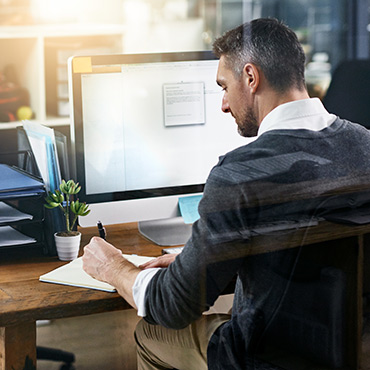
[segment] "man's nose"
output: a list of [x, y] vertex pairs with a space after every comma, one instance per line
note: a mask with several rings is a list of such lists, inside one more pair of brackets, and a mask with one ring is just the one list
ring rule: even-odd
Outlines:
[[224, 113], [229, 113], [230, 111], [230, 107], [228, 101], [225, 97], [225, 95], [222, 100], [222, 106], [221, 108]]

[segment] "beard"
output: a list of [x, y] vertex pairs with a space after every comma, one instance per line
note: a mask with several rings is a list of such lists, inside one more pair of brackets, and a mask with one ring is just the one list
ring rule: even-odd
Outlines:
[[243, 115], [242, 119], [240, 124], [237, 121], [238, 127], [238, 132], [241, 136], [246, 137], [252, 137], [257, 136], [258, 130], [259, 127], [257, 118], [253, 111], [251, 109], [247, 109]]

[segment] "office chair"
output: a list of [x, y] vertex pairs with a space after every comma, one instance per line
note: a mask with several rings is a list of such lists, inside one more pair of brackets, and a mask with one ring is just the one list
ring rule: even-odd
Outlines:
[[323, 99], [323, 104], [329, 112], [337, 115], [340, 117], [362, 125], [370, 129], [370, 60], [350, 60], [345, 61], [338, 65], [333, 74], [332, 79], [326, 94]]
[[[370, 60], [351, 60], [340, 63], [333, 74], [331, 83], [323, 100], [324, 105], [328, 111], [341, 117], [360, 124], [370, 129]], [[365, 290], [364, 295], [365, 302], [370, 302], [370, 292]], [[364, 313], [364, 328], [366, 322], [370, 320], [370, 313]], [[366, 268], [364, 280], [369, 280], [368, 270]]]
[[68, 352], [57, 349], [49, 348], [47, 347], [37, 346], [36, 351], [37, 349], [37, 360], [47, 360], [64, 362], [65, 363], [61, 365], [60, 370], [74, 370], [75, 368], [72, 363], [75, 361], [75, 357], [73, 353]]

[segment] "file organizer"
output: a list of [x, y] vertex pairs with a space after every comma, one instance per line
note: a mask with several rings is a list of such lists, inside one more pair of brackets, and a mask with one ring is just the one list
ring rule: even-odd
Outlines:
[[[47, 249], [47, 254], [53, 256], [57, 255], [54, 237], [54, 233], [58, 231], [66, 229], [65, 220], [60, 209], [56, 208], [51, 210], [47, 209], [44, 209], [44, 214], [45, 218], [44, 223], [44, 227], [45, 241]], [[56, 146], [55, 147], [56, 151], [55, 156], [58, 160], [52, 164], [58, 167], [56, 171], [60, 172], [61, 178], [68, 180], [70, 175], [69, 170], [68, 157], [67, 138], [62, 134], [54, 130]], [[18, 127], [17, 130], [18, 150], [33, 151], [26, 131], [22, 127]], [[35, 158], [36, 165], [31, 169], [29, 165], [27, 170], [32, 171], [31, 174], [41, 178], [40, 164], [37, 163], [37, 159]], [[48, 190], [46, 186], [46, 193]]]
[[44, 221], [44, 204], [45, 190], [44, 184], [40, 179], [13, 165], [0, 163], [0, 251], [4, 251], [10, 248], [35, 248], [33, 247], [42, 248], [44, 254], [48, 254], [48, 249], [45, 242]]

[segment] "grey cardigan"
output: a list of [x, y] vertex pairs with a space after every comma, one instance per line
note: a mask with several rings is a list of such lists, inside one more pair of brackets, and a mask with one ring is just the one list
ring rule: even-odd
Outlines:
[[[260, 350], [259, 345], [267, 324], [273, 315], [285, 290], [290, 275], [297, 264], [300, 248], [246, 257], [250, 247], [249, 239], [259, 224], [302, 218], [311, 219], [318, 216], [327, 203], [324, 192], [342, 179], [350, 179], [354, 184], [363, 173], [370, 172], [370, 132], [361, 126], [338, 118], [331, 126], [320, 131], [300, 130], [275, 130], [264, 133], [255, 141], [226, 154], [212, 170], [206, 183], [203, 196], [199, 206], [200, 219], [193, 225], [192, 235], [182, 252], [169, 267], [158, 272], [150, 282], [146, 291], [145, 302], [148, 322], [176, 329], [183, 328], [195, 320], [210, 307], [236, 275], [237, 279], [231, 320], [218, 329], [211, 339], [208, 349], [208, 364], [210, 369], [248, 369], [248, 358]], [[290, 200], [292, 193], [301, 195]], [[302, 195], [302, 190], [309, 193], [309, 197]]]

